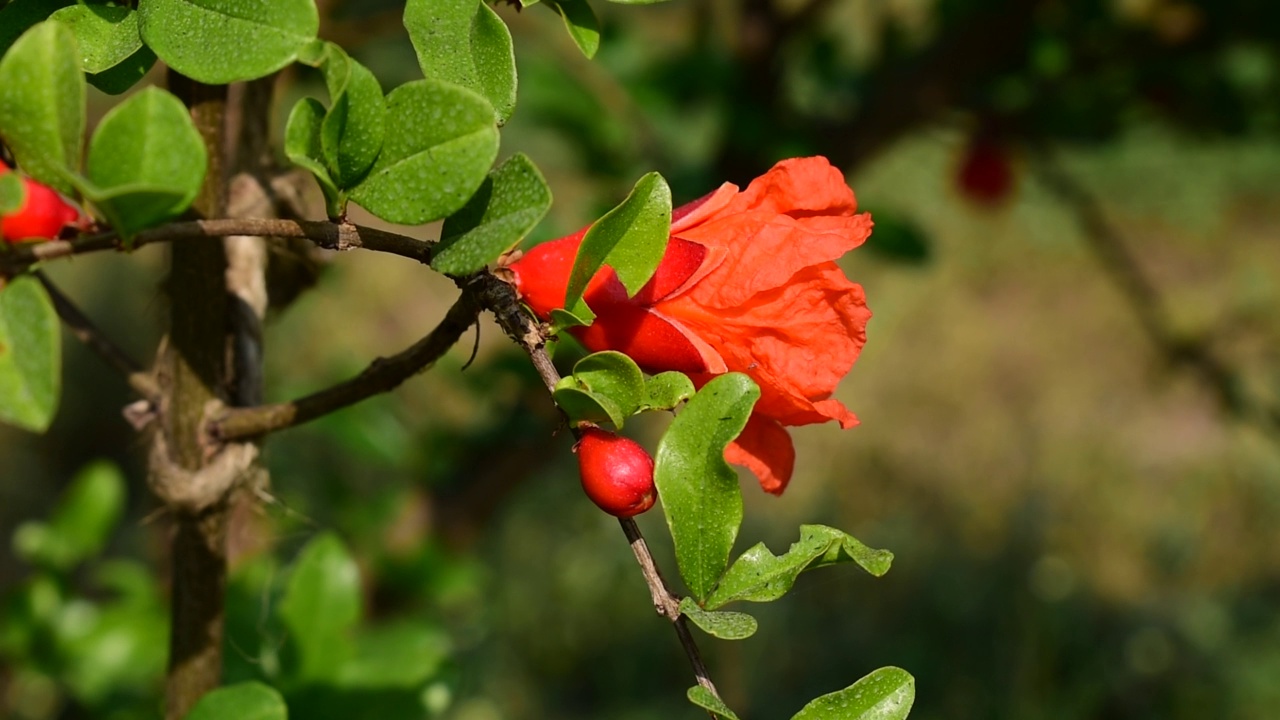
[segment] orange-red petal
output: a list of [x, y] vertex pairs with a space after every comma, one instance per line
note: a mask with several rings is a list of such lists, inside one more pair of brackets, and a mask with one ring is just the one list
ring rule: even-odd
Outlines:
[[791, 437], [785, 428], [775, 420], [758, 414], [753, 414], [739, 436], [725, 448], [725, 458], [728, 462], [745, 467], [755, 474], [764, 490], [779, 496], [790, 482], [795, 462], [795, 450]]

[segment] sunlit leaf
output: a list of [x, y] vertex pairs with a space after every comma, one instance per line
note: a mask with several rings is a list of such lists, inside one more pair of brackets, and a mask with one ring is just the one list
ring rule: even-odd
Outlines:
[[680, 612], [695, 625], [713, 637], [728, 640], [738, 640], [750, 637], [758, 630], [758, 624], [755, 618], [742, 612], [707, 611], [698, 606], [691, 598], [683, 598], [680, 604]]
[[59, 402], [61, 370], [61, 349], [58, 319], [47, 293], [38, 281], [30, 277], [17, 277], [0, 290], [0, 421], [37, 432], [44, 432], [51, 422]]
[[910, 712], [915, 696], [914, 678], [904, 670], [894, 667], [885, 667], [874, 671], [845, 689], [819, 697], [806, 705], [792, 720], [904, 720]]
[[566, 293], [565, 307], [574, 310], [590, 280], [604, 264], [610, 265], [630, 295], [634, 295], [647, 283], [661, 261], [668, 242], [671, 218], [671, 193], [666, 181], [658, 173], [649, 173], [641, 178], [625, 200], [593, 224], [584, 237], [570, 275]]
[[488, 5], [478, 0], [409, 0], [406, 5], [404, 23], [417, 54], [419, 64], [425, 77], [457, 84], [479, 93], [490, 102], [500, 126], [510, 117], [515, 108], [517, 76], [511, 37], [505, 23]]
[[482, 269], [520, 242], [542, 218], [550, 207], [552, 198], [550, 190], [538, 169], [524, 153], [518, 153], [492, 171], [464, 207], [446, 219], [441, 232], [441, 240], [433, 250], [431, 264], [437, 271], [453, 275], [465, 275]]
[[599, 22], [588, 0], [544, 0], [543, 4], [560, 15], [571, 38], [587, 58], [592, 58], [598, 50], [600, 41], [600, 29]]
[[87, 73], [99, 73], [124, 61], [142, 48], [136, 12], [130, 8], [102, 3], [93, 5], [73, 5], [53, 13], [50, 18], [68, 26], [75, 35], [82, 55], [83, 70]]
[[259, 682], [251, 681], [216, 689], [203, 696], [186, 716], [185, 720], [287, 720], [288, 714], [284, 699], [276, 690]]
[[721, 700], [701, 685], [696, 685], [688, 689], [687, 696], [692, 703], [715, 714], [715, 716], [724, 720], [739, 720], [738, 716]]
[[18, 39], [0, 61], [0, 136], [13, 152], [15, 159], [25, 172], [33, 178], [66, 194], [74, 193], [71, 175], [79, 166], [85, 121], [85, 79], [80, 67], [80, 53], [73, 33], [65, 24], [47, 20], [31, 28]]
[[695, 388], [691, 380], [682, 373], [674, 371], [667, 371], [651, 377], [646, 380], [645, 387], [645, 399], [643, 403], [644, 409], [655, 410], [673, 409], [694, 395]]

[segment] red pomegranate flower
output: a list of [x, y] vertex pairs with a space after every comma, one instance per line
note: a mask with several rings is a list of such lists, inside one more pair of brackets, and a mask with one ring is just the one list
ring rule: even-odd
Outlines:
[[[824, 157], [783, 160], [743, 191], [728, 182], [712, 193], [673, 211], [670, 242], [654, 277], [631, 299], [612, 269], [606, 266], [593, 277], [583, 297], [597, 315], [593, 325], [570, 330], [590, 351], [616, 350], [629, 354], [646, 373], [676, 370], [687, 373], [699, 387], [716, 375], [731, 371], [746, 373], [759, 385], [762, 394], [743, 433], [726, 450], [727, 461], [750, 468], [766, 491], [780, 495], [791, 478], [796, 453], [786, 427], [837, 420], [844, 429], [857, 425], [857, 417], [830, 395], [855, 361], [865, 341], [865, 328], [870, 315], [861, 286], [850, 282], [833, 260], [866, 241], [873, 225], [868, 214], [856, 214], [856, 199], [841, 175]], [[564, 305], [567, 281], [585, 229], [574, 235], [539, 245], [509, 267], [525, 302], [542, 318]]]

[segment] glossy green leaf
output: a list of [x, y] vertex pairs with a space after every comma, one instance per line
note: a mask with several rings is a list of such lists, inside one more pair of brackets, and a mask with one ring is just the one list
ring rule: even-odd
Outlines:
[[154, 65], [157, 59], [154, 53], [148, 47], [143, 46], [136, 52], [118, 64], [100, 73], [86, 75], [86, 78], [90, 84], [107, 94], [116, 95], [123, 93], [136, 85]]
[[404, 23], [416, 52], [423, 74], [428, 78], [463, 86], [484, 96], [493, 107], [499, 125], [505, 123], [515, 109], [517, 80], [512, 40], [505, 23], [488, 5], [478, 0], [409, 0], [405, 8]]
[[659, 444], [655, 459], [655, 480], [671, 532], [680, 573], [694, 598], [701, 601], [711, 593], [725, 568], [742, 519], [743, 505], [736, 472], [724, 460], [724, 449], [742, 430], [760, 393], [759, 389], [748, 376], [729, 372], [710, 381], [691, 399], [669, 427]]
[[385, 132], [386, 103], [379, 82], [368, 69], [351, 58], [337, 45], [326, 43], [325, 58], [321, 65], [332, 103], [321, 123], [321, 148], [331, 177], [339, 188], [352, 188], [363, 179], [373, 164], [382, 148]]
[[554, 309], [550, 310], [551, 324], [551, 333], [556, 334], [568, 328], [579, 326], [589, 326], [593, 321], [595, 316], [584, 302], [580, 302], [578, 307], [573, 311], [561, 309]]
[[669, 237], [671, 213], [671, 193], [666, 181], [658, 173], [649, 173], [640, 179], [626, 199], [592, 225], [584, 237], [572, 269], [567, 287], [565, 307], [572, 309], [577, 305], [590, 280], [604, 264], [611, 266], [630, 295], [634, 295], [647, 283], [662, 259]]
[[30, 277], [17, 277], [0, 290], [0, 421], [37, 432], [45, 432], [53, 418], [59, 401], [61, 372], [61, 349], [58, 319], [47, 293], [38, 281]]
[[439, 673], [445, 661], [449, 658], [452, 646], [447, 636], [435, 628], [420, 624], [400, 622], [396, 624], [364, 630], [357, 635], [354, 657], [343, 665], [336, 679], [336, 684], [350, 688], [416, 688]]
[[184, 105], [176, 97], [156, 87], [148, 87], [131, 96], [104, 116], [92, 139], [86, 164], [86, 178], [79, 183], [82, 191], [107, 218], [114, 228], [125, 237], [165, 221], [185, 210], [195, 198], [203, 181], [207, 163], [204, 145]]
[[904, 670], [894, 667], [885, 667], [874, 671], [845, 689], [819, 697], [808, 704], [795, 715], [791, 720], [904, 720], [908, 716], [915, 698], [914, 678]]
[[51, 14], [60, 9], [75, 4], [75, 0], [12, 0], [0, 7], [0, 56], [6, 53], [19, 36], [35, 25], [49, 18]]
[[624, 415], [629, 416], [638, 411], [645, 396], [645, 384], [643, 374], [633, 360], [625, 354], [615, 351], [604, 351], [589, 355], [576, 363], [573, 369], [572, 376], [582, 387], [595, 395], [608, 397]]
[[21, 178], [16, 172], [6, 172], [0, 175], [0, 216], [18, 211], [26, 204], [26, 190]]
[[778, 599], [791, 589], [800, 573], [806, 570], [852, 561], [876, 577], [881, 576], [889, 570], [893, 557], [892, 552], [870, 548], [842, 531], [821, 525], [802, 525], [800, 540], [781, 556], [774, 556], [762, 542], [742, 554], [724, 574], [719, 585], [707, 600], [705, 607], [713, 609], [734, 601], [768, 602]]
[[79, 166], [85, 120], [85, 80], [80, 67], [79, 52], [74, 33], [63, 23], [47, 21], [35, 26], [22, 35], [0, 61], [0, 136], [12, 151], [19, 166], [33, 178], [66, 194], [73, 193], [71, 175]]
[[600, 27], [598, 19], [587, 0], [546, 0], [543, 4], [560, 15], [571, 38], [587, 58], [592, 58], [598, 50], [600, 41]]
[[738, 716], [721, 700], [701, 685], [696, 685], [688, 689], [687, 696], [691, 703], [712, 713], [723, 720], [739, 720]]
[[14, 535], [14, 548], [19, 556], [31, 563], [64, 572], [101, 552], [124, 511], [126, 480], [114, 464], [101, 460], [87, 466], [79, 472], [65, 491], [48, 522], [30, 522], [20, 526]]
[[162, 60], [179, 73], [208, 84], [223, 84], [263, 77], [294, 61], [300, 51], [315, 38], [319, 25], [318, 13], [313, 0], [139, 0], [138, 10], [142, 38]]
[[130, 8], [102, 3], [71, 5], [52, 14], [50, 18], [68, 26], [75, 35], [82, 55], [82, 66], [85, 73], [99, 73], [123, 62], [143, 47], [139, 32], [137, 13]]
[[619, 428], [623, 427], [627, 414], [609, 397], [595, 394], [578, 386], [571, 376], [563, 379], [554, 391], [553, 396], [556, 403], [565, 413], [572, 423], [584, 421], [597, 423], [610, 422]]
[[680, 612], [698, 627], [713, 637], [726, 640], [742, 640], [754, 635], [758, 628], [757, 620], [750, 615], [739, 612], [718, 612], [703, 610], [692, 598], [683, 598], [680, 604]]
[[525, 154], [517, 153], [491, 172], [465, 206], [445, 220], [441, 233], [441, 240], [433, 250], [431, 264], [438, 272], [460, 276], [481, 270], [517, 244], [535, 227], [550, 207], [552, 199], [550, 190], [538, 169]]
[[284, 144], [285, 153], [291, 162], [311, 172], [316, 179], [326, 200], [327, 212], [330, 218], [338, 218], [345, 214], [346, 196], [336, 186], [323, 159], [321, 129], [326, 111], [320, 101], [309, 97], [303, 97], [296, 103], [290, 113], [286, 126]]
[[184, 720], [287, 720], [288, 714], [283, 697], [274, 689], [260, 682], [249, 681], [213, 690], [201, 698]]
[[333, 534], [324, 534], [311, 541], [303, 550], [295, 564], [279, 608], [279, 615], [289, 632], [289, 639], [297, 649], [299, 660], [296, 677], [301, 680], [331, 679], [351, 653], [351, 633], [359, 618], [361, 610], [359, 575], [357, 565], [341, 541]]
[[673, 409], [694, 395], [696, 390], [691, 380], [682, 373], [674, 371], [667, 371], [648, 378], [645, 383], [645, 399], [643, 403], [643, 409], [650, 410], [662, 410]]
[[351, 199], [385, 221], [406, 224], [420, 224], [444, 218], [462, 208], [484, 180], [498, 150], [498, 131], [493, 121], [492, 109], [484, 98], [461, 87], [430, 80], [420, 80], [401, 85], [387, 96], [387, 127], [395, 129], [387, 135], [381, 154], [365, 180], [351, 192]]

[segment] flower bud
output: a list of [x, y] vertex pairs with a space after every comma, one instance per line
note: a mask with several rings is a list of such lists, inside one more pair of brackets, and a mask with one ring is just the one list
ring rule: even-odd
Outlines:
[[[25, 193], [24, 203], [18, 210], [0, 217], [0, 237], [11, 243], [25, 240], [52, 239], [57, 237], [65, 226], [78, 223], [81, 219], [81, 213], [53, 189], [23, 176], [22, 181]], [[0, 175], [11, 171], [0, 161]]]
[[650, 509], [655, 502], [656, 494], [653, 478], [654, 467], [653, 460], [644, 448], [632, 440], [592, 426], [584, 430], [574, 450], [578, 454], [582, 486], [589, 498], [606, 513], [622, 518], [634, 516]]

